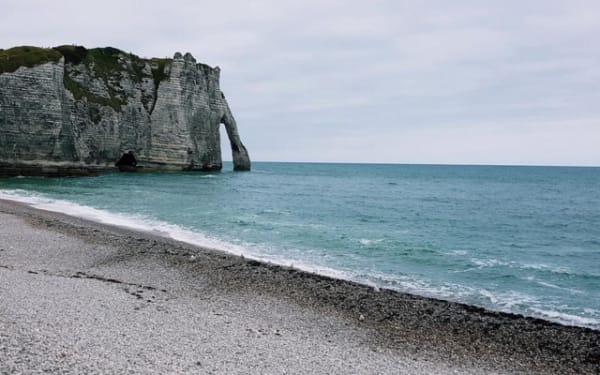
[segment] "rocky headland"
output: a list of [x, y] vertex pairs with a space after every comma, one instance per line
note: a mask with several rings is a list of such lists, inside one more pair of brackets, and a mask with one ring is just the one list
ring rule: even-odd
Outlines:
[[175, 53], [173, 58], [142, 58], [111, 47], [90, 49], [69, 45], [51, 48], [17, 47], [0, 51], [0, 176], [33, 175], [85, 175], [118, 168], [124, 170], [171, 170], [214, 171], [222, 168], [219, 126], [224, 125], [231, 144], [234, 170], [250, 170], [249, 154], [241, 141], [235, 120], [219, 85], [220, 69], [196, 62], [191, 54]]

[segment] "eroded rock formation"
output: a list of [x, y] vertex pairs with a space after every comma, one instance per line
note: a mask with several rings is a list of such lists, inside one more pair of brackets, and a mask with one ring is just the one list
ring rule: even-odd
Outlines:
[[236, 123], [225, 97], [219, 87], [220, 69], [197, 63], [191, 54], [176, 53], [172, 59], [143, 59], [113, 48], [88, 49], [72, 46], [62, 46], [51, 49], [41, 49], [33, 47], [20, 47], [21, 61], [6, 53], [16, 49], [0, 51], [0, 175], [28, 175], [83, 174], [115, 168], [115, 163], [125, 154], [132, 153], [138, 166], [146, 169], [193, 170], [220, 170], [222, 166], [219, 126], [225, 126], [231, 145], [235, 170], [250, 170], [249, 154], [240, 139]]

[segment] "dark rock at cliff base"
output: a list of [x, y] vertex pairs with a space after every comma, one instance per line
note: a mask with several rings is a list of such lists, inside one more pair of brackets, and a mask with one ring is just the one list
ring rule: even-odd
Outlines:
[[[142, 167], [146, 170], [220, 170], [222, 165], [219, 127], [224, 125], [231, 144], [234, 170], [250, 170], [251, 165], [248, 153], [241, 141], [235, 119], [219, 86], [220, 69], [197, 63], [192, 55], [178, 53], [172, 58], [157, 58], [145, 59], [110, 47], [90, 49], [77, 46], [61, 46], [50, 49], [31, 47], [18, 47], [0, 51], [0, 170], [0, 176], [27, 175], [58, 175], [90, 175], [99, 171], [116, 169], [115, 161], [131, 151], [136, 161], [134, 169]], [[131, 165], [123, 164], [121, 168], [131, 168]]]
[[30, 176], [53, 177], [73, 177], [94, 176], [98, 176], [98, 170], [91, 168], [79, 167], [73, 166], [57, 165], [43, 164], [45, 165], [27, 164], [8, 164], [0, 163], [0, 178], [7, 177]]

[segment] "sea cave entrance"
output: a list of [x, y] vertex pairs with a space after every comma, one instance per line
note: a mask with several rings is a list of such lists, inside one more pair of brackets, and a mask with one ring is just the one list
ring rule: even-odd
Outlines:
[[135, 171], [139, 168], [137, 165], [137, 160], [134, 155], [133, 151], [129, 151], [125, 153], [124, 153], [121, 157], [115, 164], [115, 165], [120, 171], [124, 171], [128, 172], [131, 171]]

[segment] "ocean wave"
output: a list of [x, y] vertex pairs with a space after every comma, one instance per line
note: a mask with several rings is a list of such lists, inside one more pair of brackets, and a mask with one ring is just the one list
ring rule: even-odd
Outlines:
[[360, 244], [367, 247], [378, 244], [384, 241], [384, 239], [370, 239], [362, 238], [357, 241], [360, 243]]
[[540, 301], [536, 297], [525, 293], [515, 291], [501, 292], [493, 292], [483, 288], [475, 290], [480, 299], [482, 296], [484, 300], [488, 300], [492, 305], [486, 303], [487, 307], [495, 306], [498, 310], [506, 312], [520, 312], [524, 307], [536, 304]]
[[552, 310], [548, 310], [536, 308], [531, 308], [532, 311], [535, 312], [538, 317], [557, 322], [569, 325], [583, 326], [597, 329], [600, 328], [600, 319], [596, 318], [584, 317], [578, 315], [570, 314], [558, 311]]
[[492, 267], [503, 267], [516, 268], [528, 270], [533, 270], [542, 271], [559, 274], [574, 274], [572, 270], [568, 267], [564, 266], [553, 265], [544, 263], [524, 263], [513, 261], [507, 261], [491, 258], [484, 259], [478, 258], [471, 258], [470, 261], [471, 263], [479, 268]]
[[452, 300], [461, 300], [466, 297], [473, 294], [474, 289], [468, 286], [448, 283], [442, 284], [433, 282], [424, 278], [418, 278], [411, 275], [399, 274], [390, 274], [373, 271], [367, 273], [359, 271], [348, 271], [345, 273], [349, 280], [361, 283], [406, 293], [410, 293], [428, 297]]
[[463, 256], [468, 254], [468, 251], [466, 250], [453, 250], [445, 253], [446, 255], [459, 256]]
[[567, 291], [571, 293], [582, 294], [585, 292], [576, 289], [563, 287], [550, 283], [544, 281], [536, 280], [534, 279], [533, 281], [540, 285], [550, 288], [555, 289]]
[[520, 267], [526, 269], [531, 269], [550, 272], [554, 273], [567, 274], [571, 274], [572, 270], [568, 267], [552, 265], [541, 263], [526, 263], [524, 264], [519, 264]]
[[380, 288], [385, 288], [430, 297], [476, 305], [497, 311], [521, 314], [535, 317], [567, 325], [581, 326], [600, 330], [600, 311], [588, 308], [582, 309], [581, 313], [567, 313], [551, 309], [544, 300], [531, 294], [515, 291], [493, 291], [488, 289], [472, 287], [461, 284], [449, 283], [441, 283], [415, 278], [409, 275], [391, 275], [371, 272], [350, 275], [352, 280]]
[[473, 265], [477, 266], [480, 268], [486, 267], [505, 266], [510, 266], [510, 263], [496, 259], [487, 259], [471, 258], [470, 261]]

